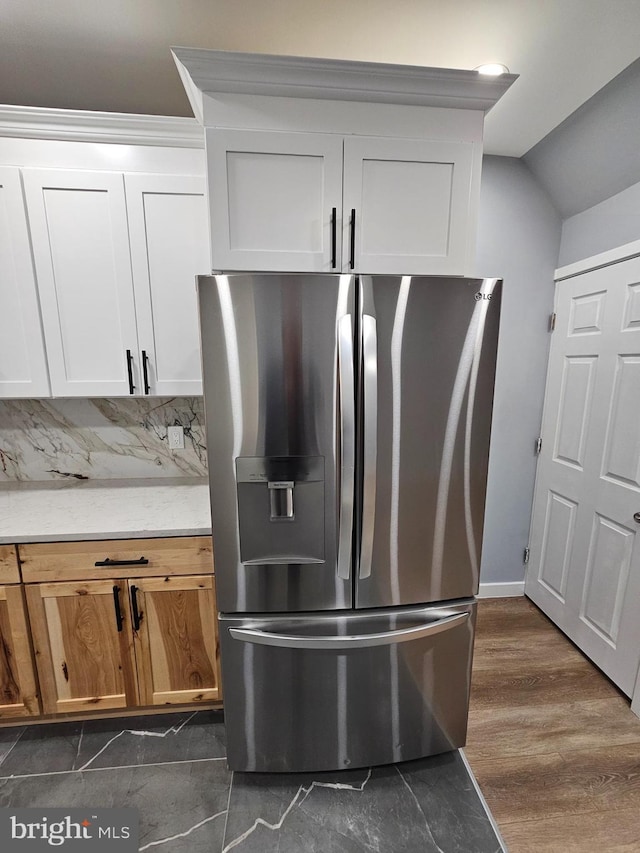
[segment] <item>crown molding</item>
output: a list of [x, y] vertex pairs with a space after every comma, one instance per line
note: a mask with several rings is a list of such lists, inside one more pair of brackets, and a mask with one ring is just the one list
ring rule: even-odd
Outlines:
[[477, 110], [487, 112], [519, 76], [508, 74], [493, 78], [482, 76], [475, 71], [340, 60], [282, 56], [174, 47], [172, 52], [195, 115], [203, 121], [203, 94], [218, 94], [227, 93], [401, 104]]
[[156, 116], [4, 105], [0, 105], [0, 136], [39, 139], [192, 148], [204, 148], [204, 137], [202, 128], [194, 118]]

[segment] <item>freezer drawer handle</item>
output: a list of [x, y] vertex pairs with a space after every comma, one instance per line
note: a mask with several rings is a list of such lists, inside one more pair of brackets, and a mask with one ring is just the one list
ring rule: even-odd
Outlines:
[[330, 649], [365, 648], [382, 645], [388, 645], [415, 640], [426, 637], [432, 636], [460, 625], [470, 617], [468, 612], [450, 614], [439, 620], [422, 625], [380, 633], [362, 634], [344, 636], [316, 636], [284, 635], [252, 629], [229, 628], [229, 632], [234, 639], [257, 644], [286, 648], [300, 648], [325, 650]]
[[352, 317], [348, 314], [341, 317], [338, 322], [338, 380], [339, 404], [341, 412], [340, 425], [341, 458], [340, 467], [340, 477], [341, 481], [340, 492], [339, 535], [337, 565], [337, 576], [344, 580], [350, 579], [353, 526], [355, 475], [355, 406]]

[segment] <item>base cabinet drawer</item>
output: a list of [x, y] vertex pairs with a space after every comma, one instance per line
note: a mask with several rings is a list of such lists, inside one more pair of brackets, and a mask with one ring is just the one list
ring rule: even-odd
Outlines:
[[18, 545], [23, 583], [41, 583], [59, 581], [82, 581], [107, 579], [112, 577], [123, 578], [203, 574], [213, 572], [213, 557], [211, 537], [205, 536], [146, 539], [59, 542]]
[[40, 708], [22, 588], [18, 585], [0, 586], [0, 719], [40, 715]]

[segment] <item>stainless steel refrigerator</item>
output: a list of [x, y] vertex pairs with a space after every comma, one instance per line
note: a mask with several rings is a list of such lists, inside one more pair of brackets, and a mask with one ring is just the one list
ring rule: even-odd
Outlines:
[[497, 280], [322, 274], [235, 273], [199, 278], [199, 290], [211, 504], [229, 767], [246, 771], [319, 771], [402, 761], [454, 749], [465, 743], [486, 482], [501, 286]]

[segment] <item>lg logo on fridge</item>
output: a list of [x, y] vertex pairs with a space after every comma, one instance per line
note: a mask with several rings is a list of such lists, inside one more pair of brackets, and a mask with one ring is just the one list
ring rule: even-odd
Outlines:
[[32, 808], [10, 809], [0, 809], [0, 849], [29, 852], [64, 848], [65, 851], [89, 851], [131, 853], [138, 850], [138, 816], [136, 810], [127, 808], [103, 809], [36, 809]]

